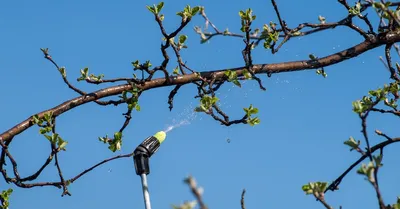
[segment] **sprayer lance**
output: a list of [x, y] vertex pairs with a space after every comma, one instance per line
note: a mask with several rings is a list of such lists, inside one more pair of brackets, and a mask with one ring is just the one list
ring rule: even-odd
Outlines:
[[166, 133], [162, 131], [161, 131], [159, 132], [158, 132], [154, 135], [147, 138], [135, 149], [133, 158], [135, 166], [136, 174], [139, 175], [146, 174], [147, 176], [150, 172], [149, 162], [149, 158], [156, 152], [157, 152], [161, 144], [165, 139], [166, 135]]

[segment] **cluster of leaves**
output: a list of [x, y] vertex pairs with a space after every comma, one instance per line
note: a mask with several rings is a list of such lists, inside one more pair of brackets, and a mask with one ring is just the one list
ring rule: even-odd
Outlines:
[[139, 60], [135, 60], [137, 61], [131, 62], [131, 63], [134, 68], [134, 70], [143, 69], [147, 69], [151, 68], [152, 64], [150, 61], [150, 60], [145, 61], [145, 63], [140, 63]]
[[192, 8], [191, 7], [190, 5], [187, 5], [184, 9], [183, 11], [177, 12], [177, 15], [182, 17], [182, 22], [186, 22], [189, 18], [190, 19], [194, 16], [200, 11], [201, 7], [197, 6]]
[[[139, 89], [136, 85], [132, 84], [131, 85], [133, 86], [131, 90], [125, 91], [124, 91], [120, 97], [121, 98], [128, 104], [128, 110], [130, 111], [134, 109], [137, 111], [140, 111], [141, 109], [140, 104], [139, 106], [138, 100], [141, 89]], [[129, 97], [128, 95], [129, 93]]]
[[[53, 120], [53, 116], [52, 112], [48, 112], [47, 111], [41, 119], [37, 114], [32, 117], [33, 121], [33, 123], [38, 125], [40, 128], [39, 133], [41, 134], [53, 144], [55, 144], [58, 146], [58, 150], [62, 150], [66, 151], [65, 147], [68, 143], [68, 142], [62, 139], [59, 135], [59, 134], [53, 132], [52, 130], [54, 126]], [[51, 135], [48, 134], [51, 133]]]
[[243, 109], [245, 112], [247, 117], [246, 122], [252, 126], [256, 125], [260, 123], [260, 119], [257, 117], [252, 117], [252, 115], [257, 114], [259, 110], [257, 109], [259, 108], [254, 108], [253, 105], [250, 105], [249, 108], [243, 108]]
[[[400, 17], [399, 12], [400, 12], [400, 8], [398, 8], [394, 11], [389, 9], [389, 7], [391, 4], [391, 2], [387, 1], [389, 2], [383, 2], [385, 3], [379, 2], [375, 2], [374, 1], [373, 6], [379, 14], [380, 12], [382, 17], [383, 18], [389, 20], [391, 19], [391, 15], [398, 19]], [[392, 14], [389, 14], [390, 13]]]
[[109, 145], [108, 149], [109, 149], [113, 152], [115, 152], [121, 149], [122, 143], [122, 132], [116, 132], [115, 134], [114, 132], [114, 137], [115, 138], [111, 139], [106, 135], [105, 137], [101, 137], [97, 138], [100, 139], [98, 140], [104, 143], [108, 143]]
[[[271, 21], [268, 26], [267, 24], [264, 24], [263, 29], [260, 36], [261, 39], [264, 39], [264, 47], [265, 49], [269, 49], [278, 41], [279, 37], [279, 33], [276, 29], [277, 24]], [[240, 10], [239, 15], [241, 19], [241, 24], [242, 26], [240, 30], [243, 32], [246, 32], [250, 31], [250, 27], [252, 22], [256, 19], [256, 15], [253, 15], [253, 12], [250, 8], [245, 11], [241, 11]], [[257, 35], [260, 31], [257, 27], [254, 31], [253, 35]], [[229, 31], [225, 29], [224, 34], [225, 35], [229, 35]]]
[[263, 45], [265, 49], [269, 49], [278, 41], [279, 37], [279, 31], [276, 30], [276, 23], [275, 23], [271, 21], [269, 24], [269, 27], [266, 23], [265, 25], [264, 23], [263, 30], [261, 33], [261, 37], [264, 38], [264, 45]]
[[382, 161], [382, 156], [380, 155], [376, 156], [373, 156], [373, 161], [371, 161], [367, 164], [365, 164], [363, 163], [359, 169], [358, 168], [357, 173], [366, 177], [366, 181], [367, 179], [371, 184], [375, 184], [376, 183], [375, 174], [374, 172], [380, 167], [383, 166]]
[[239, 15], [241, 19], [241, 24], [242, 26], [240, 30], [243, 32], [247, 32], [248, 31], [250, 26], [253, 20], [254, 21], [256, 19], [256, 15], [253, 15], [252, 10], [250, 8], [245, 11], [241, 11], [240, 10]]
[[349, 10], [349, 14], [353, 15], [355, 16], [360, 14], [361, 13], [361, 9], [362, 7], [360, 2], [358, 2], [354, 5], [356, 6], [351, 7]]
[[[183, 9], [185, 10], [176, 13], [177, 15], [182, 17], [182, 22], [187, 22], [185, 21], [189, 20], [199, 12], [201, 8], [197, 6], [192, 8], [190, 7], [192, 6], [188, 5]], [[152, 13], [155, 15], [157, 15], [160, 19], [162, 22], [164, 19], [164, 15], [159, 15], [161, 11], [164, 6], [164, 2], [160, 2], [159, 4], [151, 6], [147, 6], [147, 9]]]
[[160, 14], [159, 13], [162, 9], [164, 5], [164, 2], [160, 2], [160, 3], [156, 5], [154, 3], [153, 6], [146, 6], [149, 11], [156, 15]]
[[[227, 81], [230, 82], [231, 82], [236, 85], [236, 86], [241, 87], [241, 83], [239, 81], [238, 76], [236, 72], [237, 71], [235, 71], [228, 70], [224, 72], [225, 76], [227, 77]], [[252, 79], [252, 76], [250, 72], [246, 69], [244, 69], [243, 72], [244, 77], [247, 79]]]
[[306, 194], [307, 195], [313, 194], [315, 197], [320, 198], [324, 196], [324, 193], [325, 191], [328, 187], [328, 182], [311, 182], [307, 184], [302, 186], [302, 189]]
[[0, 197], [2, 201], [2, 205], [0, 205], [0, 209], [8, 209], [9, 207], [9, 200], [11, 195], [13, 191], [14, 190], [10, 188], [10, 189], [2, 191], [0, 194]]
[[206, 95], [202, 97], [200, 101], [200, 106], [195, 108], [195, 111], [198, 112], [204, 112], [209, 113], [211, 111], [213, 104], [214, 106], [219, 99], [217, 97], [213, 96]]
[[89, 76], [89, 68], [86, 67], [86, 68], [80, 70], [81, 75], [78, 79], [77, 77], [77, 81], [89, 80], [95, 82], [101, 82], [103, 77], [104, 77], [104, 74], [97, 75], [97, 76], [93, 74], [90, 74]]
[[[352, 103], [353, 107], [353, 111], [359, 114], [361, 114], [369, 110], [374, 106], [378, 104], [380, 101], [384, 101], [385, 105], [392, 108], [396, 110], [397, 106], [398, 106], [397, 101], [398, 93], [400, 89], [399, 83], [397, 81], [389, 84], [389, 85], [385, 84], [383, 88], [380, 88], [376, 90], [373, 90], [369, 91], [368, 96], [364, 96], [361, 100], [357, 100]], [[393, 98], [389, 98], [389, 94], [393, 95], [395, 97]]]

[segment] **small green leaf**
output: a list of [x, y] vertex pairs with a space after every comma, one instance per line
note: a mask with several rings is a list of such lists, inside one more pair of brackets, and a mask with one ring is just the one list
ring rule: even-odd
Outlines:
[[260, 123], [260, 119], [257, 117], [253, 118], [249, 118], [247, 121], [247, 123], [251, 125], [251, 126], [258, 125]]
[[349, 14], [354, 15], [359, 15], [361, 11], [361, 3], [359, 2], [357, 2], [355, 6], [350, 8], [349, 10]]
[[186, 35], [180, 35], [179, 38], [179, 43], [182, 44], [186, 41], [187, 37]]
[[7, 190], [3, 190], [0, 194], [1, 200], [2, 198], [2, 205], [0, 207], [2, 209], [8, 209], [9, 207], [9, 203], [10, 197], [13, 191], [14, 190], [10, 188]]
[[140, 105], [137, 104], [135, 107], [136, 111], [140, 111], [141, 109]]
[[61, 67], [58, 69], [62, 76], [63, 77], [65, 78], [66, 76], [66, 72], [65, 67]]
[[36, 114], [32, 117], [33, 119], [33, 123], [36, 124], [41, 125], [43, 121], [40, 119], [39, 120], [39, 116]]
[[350, 146], [351, 148], [351, 150], [356, 149], [359, 147], [360, 143], [360, 141], [357, 142], [353, 137], [350, 137], [346, 142], [345, 140], [344, 144]]
[[154, 14], [156, 14], [155, 8], [154, 8], [150, 6], [146, 6], [148, 10]]
[[150, 63], [150, 60], [147, 60], [144, 64], [144, 68], [149, 68], [153, 65]]
[[173, 74], [178, 75], [179, 75], [179, 70], [178, 65], [175, 69], [174, 67]]
[[114, 140], [121, 140], [122, 136], [122, 132], [116, 132], [114, 135]]
[[160, 2], [157, 6], [158, 13], [161, 11], [164, 5], [164, 2]]
[[315, 55], [311, 54], [309, 54], [309, 58], [312, 60], [316, 60], [317, 58]]
[[98, 137], [99, 141], [104, 142], [102, 143], [107, 143], [108, 141], [108, 136], [107, 135], [104, 137]]
[[246, 79], [251, 79], [252, 77], [251, 73], [246, 69], [243, 71], [243, 73]]
[[133, 67], [137, 69], [138, 68], [140, 68], [140, 64], [138, 60], [135, 60], [137, 61], [131, 62], [133, 66]]
[[191, 12], [192, 17], [193, 16], [197, 14], [200, 10], [200, 8], [201, 7], [197, 6], [193, 8]]
[[239, 87], [241, 87], [241, 83], [237, 80], [233, 80], [232, 83]]

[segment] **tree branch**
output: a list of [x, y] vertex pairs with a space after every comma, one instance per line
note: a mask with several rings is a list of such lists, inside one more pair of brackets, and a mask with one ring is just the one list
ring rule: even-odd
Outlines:
[[[279, 73], [315, 69], [328, 66], [342, 62], [346, 60], [357, 56], [375, 48], [400, 41], [400, 31], [391, 32], [385, 33], [369, 41], [364, 41], [359, 44], [345, 50], [314, 60], [306, 60], [287, 62], [272, 64], [256, 64], [251, 67], [251, 70], [256, 74], [275, 74]], [[68, 111], [75, 107], [91, 102], [95, 101], [101, 98], [107, 97], [120, 94], [124, 91], [129, 90], [132, 88], [130, 84], [124, 84], [102, 89], [67, 101], [51, 109], [38, 113], [38, 117], [43, 117], [44, 114], [51, 111], [55, 117]], [[143, 91], [155, 88], [170, 86], [181, 85], [201, 80], [196, 73], [179, 76], [171, 76], [171, 82], [167, 83], [165, 78], [158, 78], [144, 82], [145, 83], [137, 86], [143, 90]], [[30, 117], [0, 135], [0, 140], [6, 141], [31, 127], [33, 124]], [[224, 74], [227, 70], [236, 71], [238, 76], [242, 76], [247, 66], [230, 69], [225, 69], [212, 71], [200, 72], [201, 77], [208, 77], [212, 74], [214, 74], [217, 81], [220, 80], [224, 80], [225, 75]]]

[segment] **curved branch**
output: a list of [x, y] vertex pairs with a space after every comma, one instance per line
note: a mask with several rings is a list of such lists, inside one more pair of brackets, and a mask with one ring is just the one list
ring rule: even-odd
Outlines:
[[[339, 52], [314, 60], [305, 60], [272, 64], [257, 64], [252, 66], [251, 69], [255, 74], [269, 74], [315, 69], [328, 66], [339, 63], [351, 58], [355, 57], [372, 49], [385, 45], [400, 41], [400, 31], [396, 31], [392, 32], [388, 32], [364, 41], [355, 46]], [[131, 84], [124, 84], [102, 89], [86, 95], [69, 100], [55, 107], [37, 114], [41, 117], [48, 112], [52, 112], [54, 117], [58, 116], [76, 107], [102, 98], [120, 94], [124, 91], [131, 90]], [[156, 88], [186, 84], [201, 80], [196, 72], [194, 73], [185, 75], [169, 77], [171, 81], [167, 82], [166, 78], [159, 78], [147, 81], [143, 84], [137, 86], [143, 90], [143, 91]], [[6, 141], [19, 134], [34, 125], [33, 124], [30, 117], [0, 135], [0, 140]], [[238, 67], [238, 68], [217, 70], [213, 71], [200, 72], [201, 77], [209, 77], [214, 74], [216, 81], [226, 79], [224, 74], [227, 70], [236, 71], [237, 76], [242, 76], [247, 67]]]

